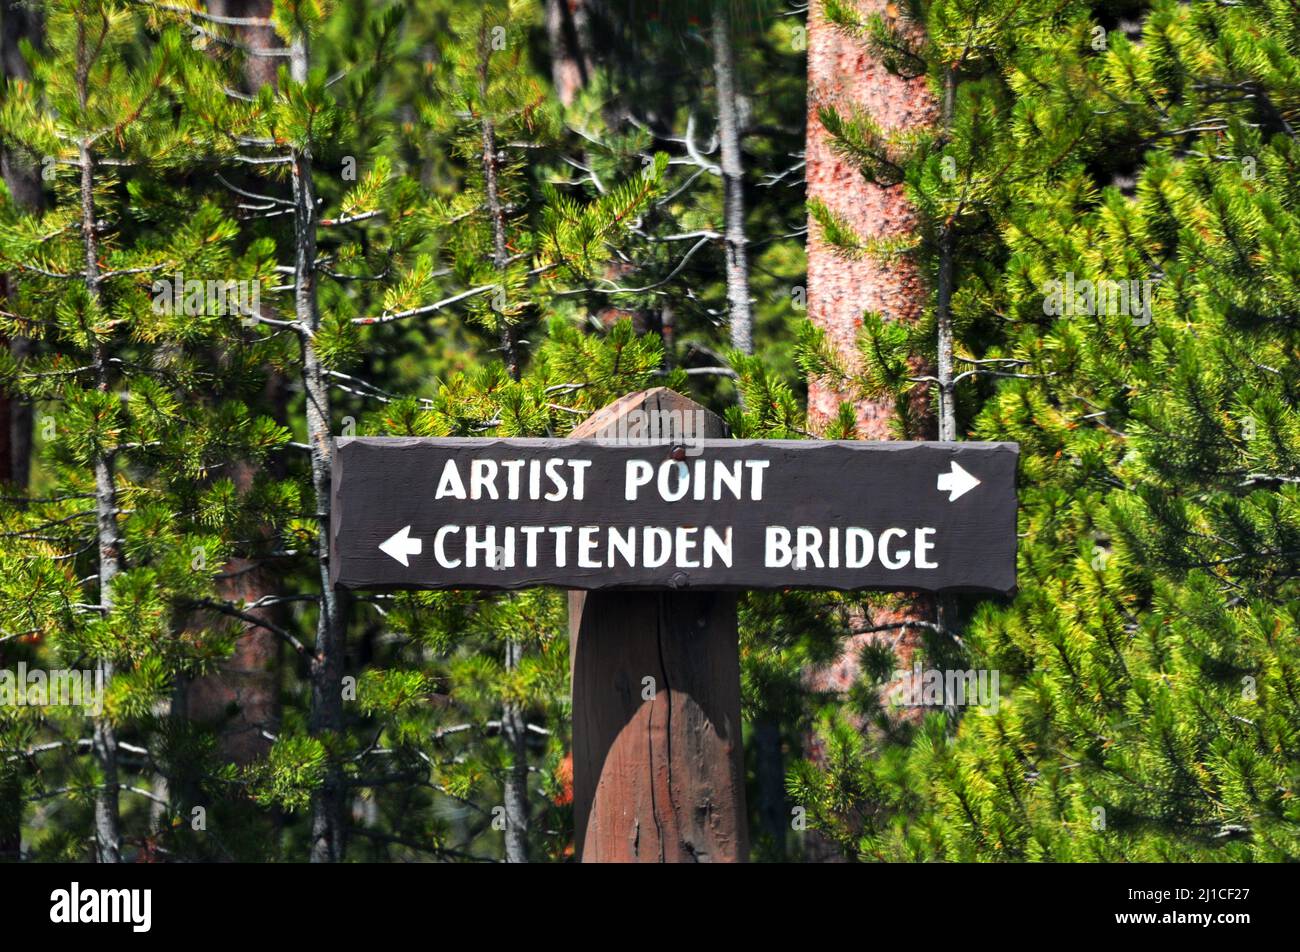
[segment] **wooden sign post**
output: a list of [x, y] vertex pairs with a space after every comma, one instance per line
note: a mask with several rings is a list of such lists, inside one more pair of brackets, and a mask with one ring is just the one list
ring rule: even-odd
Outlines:
[[[582, 862], [742, 862], [748, 859], [748, 828], [745, 802], [736, 598], [732, 592], [569, 592], [570, 653], [572, 677], [575, 843]], [[666, 434], [671, 439], [726, 437], [723, 420], [675, 391], [659, 388], [620, 399], [585, 421], [570, 437], [581, 438], [619, 431], [635, 413], [645, 420], [680, 420], [682, 432]]]
[[351, 589], [448, 588], [513, 589], [549, 585], [569, 589], [577, 850], [584, 861], [739, 861], [746, 857], [735, 591], [757, 588], [1009, 593], [1015, 588], [1016, 444], [730, 440], [721, 419], [672, 390], [656, 389], [622, 398], [584, 422], [569, 440], [362, 438], [337, 440], [334, 456], [330, 570], [334, 585]]

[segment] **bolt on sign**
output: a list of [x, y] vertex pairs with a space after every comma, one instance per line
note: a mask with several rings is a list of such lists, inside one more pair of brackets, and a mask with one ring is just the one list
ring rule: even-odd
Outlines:
[[340, 438], [335, 445], [330, 565], [333, 584], [350, 589], [513, 589], [550, 585], [570, 589], [815, 589], [1009, 593], [1015, 589], [1017, 444], [1009, 443], [943, 443], [702, 439], [686, 442], [628, 439]]

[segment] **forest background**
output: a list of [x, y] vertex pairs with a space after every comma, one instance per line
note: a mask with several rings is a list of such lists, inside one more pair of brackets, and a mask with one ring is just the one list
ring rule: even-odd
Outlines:
[[[737, 437], [1015, 440], [1021, 445], [1019, 591], [1012, 599], [749, 592], [739, 607], [747, 796], [753, 860], [1282, 860], [1300, 857], [1300, 419], [1300, 141], [1300, 7], [1292, 0], [811, 0], [577, 0], [332, 2], [328, 0], [4, 0], [0, 7], [0, 671], [90, 671], [105, 688], [102, 707], [50, 703], [46, 687], [15, 678], [0, 708], [0, 861], [567, 861], [574, 857], [566, 614], [562, 592], [342, 594], [327, 585], [331, 439], [350, 435], [561, 436], [618, 395], [669, 386], [714, 409]], [[998, 704], [907, 696], [916, 670], [998, 672]]]

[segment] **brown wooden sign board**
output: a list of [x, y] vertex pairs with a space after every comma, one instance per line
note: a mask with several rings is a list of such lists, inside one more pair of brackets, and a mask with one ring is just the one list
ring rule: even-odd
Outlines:
[[1010, 593], [1015, 589], [1017, 444], [699, 439], [654, 441], [633, 437], [604, 439], [342, 438], [335, 445], [330, 561], [333, 584], [350, 589], [511, 589], [548, 586], [582, 590], [624, 589], [669, 590], [811, 589]]

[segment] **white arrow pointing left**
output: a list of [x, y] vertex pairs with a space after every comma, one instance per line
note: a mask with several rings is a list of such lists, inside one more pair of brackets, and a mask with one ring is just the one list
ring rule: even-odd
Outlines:
[[980, 484], [980, 480], [969, 473], [954, 461], [951, 461], [951, 472], [938, 474], [936, 489], [941, 492], [947, 491], [949, 495], [949, 501], [953, 502]]
[[418, 538], [410, 538], [411, 525], [407, 525], [378, 546], [382, 551], [405, 566], [409, 566], [408, 556], [422, 554], [422, 540]]

